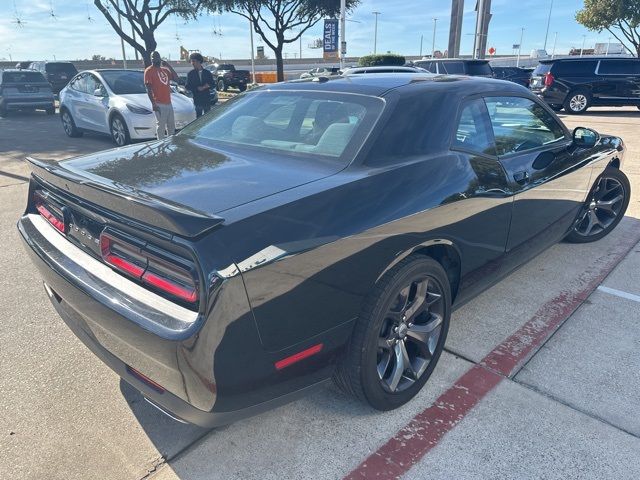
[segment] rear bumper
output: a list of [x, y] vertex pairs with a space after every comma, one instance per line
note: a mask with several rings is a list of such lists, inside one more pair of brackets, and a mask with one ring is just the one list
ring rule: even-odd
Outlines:
[[532, 89], [532, 92], [548, 104], [552, 105], [556, 105], [560, 106], [564, 104], [566, 99], [567, 93], [563, 92], [553, 89], [541, 88], [543, 89]]
[[[26, 214], [19, 220], [18, 227], [30, 257], [42, 275], [49, 298], [63, 320], [85, 345], [120, 376], [154, 404], [178, 419], [206, 427], [218, 426], [251, 416], [288, 402], [306, 393], [331, 377], [339, 349], [343, 347], [351, 326], [346, 325], [311, 339], [302, 346], [296, 345], [279, 352], [266, 352], [262, 346], [240, 274], [215, 283], [210, 276], [212, 285], [205, 303], [207, 316], [182, 308], [146, 290], [121, 276], [71, 243], [38, 215]], [[282, 371], [275, 370], [274, 362], [318, 342], [324, 342], [325, 348], [320, 355]], [[158, 389], [132, 372], [132, 368], [163, 388]]]
[[55, 107], [54, 99], [52, 95], [50, 98], [45, 97], [41, 98], [26, 99], [14, 98], [0, 98], [0, 107], [10, 110], [29, 109], [47, 109]]

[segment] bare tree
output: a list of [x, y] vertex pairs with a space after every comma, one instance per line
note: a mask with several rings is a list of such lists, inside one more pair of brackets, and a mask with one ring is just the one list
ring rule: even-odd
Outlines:
[[[284, 80], [283, 49], [285, 45], [298, 41], [303, 34], [319, 22], [322, 18], [339, 16], [340, 8], [340, 0], [207, 0], [203, 4], [213, 11], [228, 11], [243, 16], [251, 22], [254, 30], [274, 52], [276, 59], [278, 81]], [[352, 9], [358, 4], [360, 0], [347, 0], [347, 8]], [[287, 37], [289, 30], [291, 34]]]
[[[197, 18], [199, 8], [203, 5], [204, 0], [94, 0], [94, 4], [107, 20], [119, 36], [141, 54], [146, 66], [151, 64], [150, 55], [156, 48], [155, 32], [162, 23], [171, 15], [177, 15], [187, 18]], [[125, 29], [120, 27], [118, 20], [118, 14], [129, 24], [138, 38], [134, 38], [134, 35], [124, 31]]]

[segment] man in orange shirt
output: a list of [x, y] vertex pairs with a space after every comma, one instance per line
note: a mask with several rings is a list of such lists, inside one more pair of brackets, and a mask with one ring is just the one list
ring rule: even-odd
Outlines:
[[171, 135], [175, 134], [175, 124], [174, 113], [171, 101], [171, 92], [170, 80], [177, 81], [178, 76], [174, 69], [167, 62], [162, 60], [159, 52], [155, 51], [151, 55], [152, 65], [146, 68], [144, 72], [144, 81], [157, 121], [157, 138], [162, 139], [166, 137], [166, 134]]

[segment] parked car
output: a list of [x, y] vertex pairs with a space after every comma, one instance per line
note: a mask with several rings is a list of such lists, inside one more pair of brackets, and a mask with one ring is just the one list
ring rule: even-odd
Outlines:
[[636, 106], [640, 109], [640, 59], [634, 58], [606, 57], [585, 57], [583, 58], [568, 58], [549, 60], [542, 60], [533, 73], [531, 84], [532, 91], [549, 104], [556, 110], [564, 109], [569, 113], [576, 114], [585, 113], [590, 106]]
[[211, 71], [216, 79], [218, 91], [226, 91], [230, 87], [237, 88], [242, 92], [246, 90], [248, 85], [251, 81], [251, 73], [247, 70], [237, 70], [233, 64], [220, 64], [218, 65], [211, 65], [204, 67]]
[[37, 70], [43, 74], [50, 84], [54, 94], [58, 94], [78, 72], [75, 66], [70, 62], [54, 62], [40, 61], [38, 62], [32, 62], [29, 67], [29, 68]]
[[33, 70], [6, 69], [0, 71], [0, 117], [4, 117], [12, 110], [35, 110], [39, 109], [44, 110], [51, 115], [55, 114], [55, 100], [50, 85], [41, 73]]
[[431, 73], [423, 68], [407, 66], [372, 66], [370, 67], [358, 67], [348, 68], [343, 71], [342, 75], [378, 74], [387, 73]]
[[413, 61], [414, 65], [425, 69], [436, 74], [450, 74], [476, 76], [489, 78], [493, 77], [493, 72], [488, 60], [466, 59], [422, 59], [424, 60]]
[[16, 64], [15, 68], [18, 69], [28, 69], [30, 66], [32, 62], [33, 61], [21, 61], [17, 63]]
[[[79, 137], [86, 131], [91, 131], [109, 134], [117, 146], [127, 145], [132, 140], [153, 139], [156, 135], [156, 119], [144, 83], [142, 70], [105, 69], [84, 71], [75, 76], [68, 85], [60, 93], [60, 114], [65, 133], [70, 137]], [[175, 115], [176, 128], [181, 129], [196, 118], [195, 109], [191, 99], [174, 91], [172, 95], [172, 103]]]
[[608, 235], [623, 217], [630, 197], [629, 182], [622, 171], [625, 149], [622, 139], [581, 127], [570, 132], [543, 101], [515, 84], [495, 80], [412, 74], [351, 75], [318, 81], [281, 83], [238, 96], [168, 139], [96, 153], [61, 162], [29, 160], [32, 170], [26, 211], [18, 223], [19, 231], [43, 278], [48, 297], [68, 326], [91, 350], [154, 405], [176, 418], [208, 427], [228, 423], [287, 402], [334, 378], [341, 388], [380, 410], [392, 410], [417, 395], [435, 368], [446, 340], [451, 311], [558, 241], [591, 242]]
[[500, 66], [491, 66], [495, 78], [510, 81], [528, 88], [530, 85], [533, 69], [531, 68]]
[[315, 68], [301, 74], [300, 79], [319, 77], [326, 77], [340, 75], [340, 67], [318, 67], [320, 68]]

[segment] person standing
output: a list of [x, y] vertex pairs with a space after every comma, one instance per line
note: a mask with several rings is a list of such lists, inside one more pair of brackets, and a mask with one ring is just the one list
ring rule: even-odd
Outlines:
[[177, 81], [178, 76], [174, 69], [166, 61], [162, 60], [159, 52], [155, 51], [151, 55], [151, 59], [152, 65], [146, 68], [144, 72], [144, 81], [157, 121], [157, 128], [156, 133], [157, 139], [162, 139], [175, 133], [175, 123], [174, 112], [171, 101], [171, 92], [170, 80]]
[[188, 74], [185, 88], [192, 92], [197, 117], [201, 116], [209, 111], [211, 107], [211, 88], [215, 84], [212, 73], [203, 67], [203, 63], [204, 59], [200, 53], [192, 53], [189, 58], [193, 68]]

